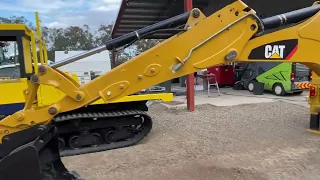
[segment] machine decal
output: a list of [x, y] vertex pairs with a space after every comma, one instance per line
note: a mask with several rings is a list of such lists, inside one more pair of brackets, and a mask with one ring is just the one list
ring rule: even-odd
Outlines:
[[282, 73], [284, 73], [280, 71], [271, 75], [269, 75], [265, 77], [266, 79], [277, 80], [285, 81], [286, 79], [283, 75]]
[[270, 46], [272, 45], [266, 45], [265, 48], [265, 58], [270, 59], [268, 58], [277, 59], [283, 59], [284, 52], [285, 46], [286, 45], [276, 45]]
[[287, 60], [291, 58], [297, 50], [298, 48], [298, 40], [296, 39], [288, 39], [290, 40], [285, 40], [273, 42], [271, 43], [265, 44], [256, 48], [252, 50], [248, 58], [249, 59], [260, 60], [258, 59], [264, 60], [268, 59], [281, 60]]
[[304, 83], [299, 83], [295, 84], [296, 86], [302, 89], [308, 89], [310, 86], [310, 82], [302, 82]]
[[285, 59], [287, 60], [291, 59], [291, 58], [296, 52], [298, 48], [298, 45], [295, 46], [295, 47]]
[[270, 76], [265, 77], [265, 79], [278, 80], [280, 78], [277, 78], [277, 77], [273, 75], [268, 75]]

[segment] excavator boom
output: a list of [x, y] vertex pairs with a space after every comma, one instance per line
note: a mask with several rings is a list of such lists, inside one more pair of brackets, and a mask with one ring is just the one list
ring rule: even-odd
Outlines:
[[[159, 31], [170, 24], [184, 24], [183, 28], [170, 30], [175, 33], [172, 37], [82, 86], [78, 84], [67, 75], [55, 68], [69, 61], [76, 61], [78, 57], [72, 57], [66, 61], [52, 66], [39, 66], [39, 72], [31, 76], [29, 88], [24, 92], [26, 97], [26, 104], [24, 109], [0, 121], [0, 158], [4, 158], [0, 163], [0, 177], [2, 170], [6, 167], [5, 159], [13, 157], [28, 148], [33, 147], [39, 154], [39, 161], [43, 163], [42, 154], [47, 148], [54, 152], [55, 161], [59, 162], [59, 155], [52, 142], [55, 136], [55, 128], [52, 119], [61, 113], [77, 109], [86, 106], [99, 99], [103, 99], [107, 103], [111, 102], [140, 90], [165, 81], [179, 77], [213, 66], [239, 61], [262, 61], [297, 62], [305, 64], [313, 70], [316, 74], [320, 75], [319, 65], [315, 60], [319, 56], [317, 51], [320, 47], [320, 37], [316, 30], [320, 28], [319, 24], [320, 20], [319, 13], [320, 6], [316, 3], [310, 7], [261, 20], [250, 7], [238, 0], [206, 18], [198, 8], [165, 21], [107, 42], [104, 48], [109, 49], [120, 47], [155, 31]], [[33, 108], [32, 104], [40, 84], [52, 86], [67, 94], [61, 100], [49, 106]], [[40, 172], [46, 172], [40, 162]], [[92, 52], [93, 53], [104, 49], [100, 47]], [[44, 162], [49, 164], [54, 160], [50, 159]], [[54, 163], [59, 164], [58, 168], [63, 167], [63, 163]], [[32, 142], [28, 147], [24, 144]], [[18, 163], [29, 164], [23, 161]]]

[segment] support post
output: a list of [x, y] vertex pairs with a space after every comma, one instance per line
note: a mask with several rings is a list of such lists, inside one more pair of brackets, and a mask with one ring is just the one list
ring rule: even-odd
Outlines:
[[111, 58], [111, 69], [115, 68], [116, 66], [116, 54], [115, 49], [112, 49], [111, 55], [112, 53]]
[[[187, 93], [187, 107], [190, 112], [193, 112], [195, 109], [194, 90], [194, 73], [187, 75], [186, 81]], [[185, 11], [189, 11], [192, 10], [193, 6], [193, 4], [192, 0], [184, 0], [184, 7]]]

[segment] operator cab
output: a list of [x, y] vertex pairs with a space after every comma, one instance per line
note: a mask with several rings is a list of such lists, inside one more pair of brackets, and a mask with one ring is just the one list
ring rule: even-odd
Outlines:
[[22, 78], [26, 78], [30, 77], [30, 75], [34, 73], [34, 69], [32, 63], [33, 62], [32, 55], [31, 47], [32, 45], [31, 36], [32, 31], [23, 24], [10, 24], [6, 25], [0, 26], [0, 83], [7, 80], [11, 81], [12, 80], [18, 80]]
[[0, 120], [8, 115], [10, 115], [24, 107], [24, 100], [23, 90], [27, 88], [27, 80], [37, 69], [38, 63], [33, 63], [34, 61], [38, 62], [37, 54], [40, 53], [35, 51], [37, 48], [37, 44], [31, 30], [23, 24], [0, 24], [0, 87], [1, 91], [0, 98]]
[[14, 41], [0, 41], [0, 80], [7, 80], [18, 79], [21, 77], [19, 64], [18, 63], [17, 65], [18, 61], [17, 55], [10, 56], [11, 53], [16, 54], [17, 52], [18, 51], [15, 52], [14, 50], [16, 46], [16, 42]]

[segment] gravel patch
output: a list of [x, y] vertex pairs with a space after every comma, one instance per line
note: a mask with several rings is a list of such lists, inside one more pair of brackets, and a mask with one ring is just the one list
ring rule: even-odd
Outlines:
[[225, 107], [217, 107], [209, 105], [197, 106], [195, 112], [186, 112], [186, 110], [170, 110], [159, 104], [154, 104], [150, 109], [149, 113], [154, 119], [154, 128], [142, 142], [135, 146], [91, 154], [62, 158], [68, 168], [76, 171], [87, 180], [117, 179], [146, 180], [170, 179], [179, 180], [216, 179], [220, 180], [235, 179], [239, 180], [274, 179], [319, 179], [320, 173], [320, 160], [318, 156], [320, 149], [320, 137], [305, 131], [309, 124], [309, 112], [308, 108], [281, 102], [253, 104]]

